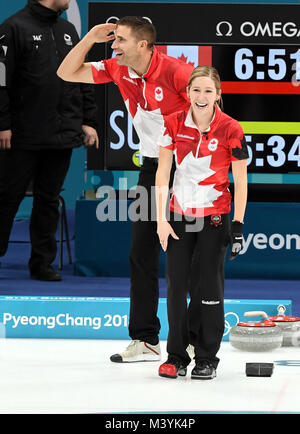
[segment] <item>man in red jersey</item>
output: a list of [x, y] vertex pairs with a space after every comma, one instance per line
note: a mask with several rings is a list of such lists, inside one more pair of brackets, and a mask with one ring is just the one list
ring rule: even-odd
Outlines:
[[[164, 116], [189, 107], [189, 101], [186, 94], [186, 86], [193, 66], [159, 52], [155, 47], [156, 32], [154, 27], [148, 20], [138, 17], [124, 17], [115, 24], [102, 24], [95, 26], [69, 54], [58, 70], [58, 74], [62, 79], [73, 82], [102, 83], [113, 82], [117, 84], [140, 140], [140, 152], [143, 157], [143, 165], [140, 172], [138, 185], [145, 188], [148, 193], [148, 205], [151, 206], [151, 189], [155, 184], [155, 175], [157, 168], [159, 151], [158, 140], [164, 125]], [[131, 277], [129, 335], [133, 340], [123, 353], [112, 355], [111, 362], [129, 362], [155, 360], [160, 360], [160, 349], [158, 336], [160, 328], [160, 324], [157, 314], [159, 293], [158, 276], [160, 247], [156, 232], [157, 227], [156, 222], [151, 220], [151, 211], [146, 221], [132, 222], [132, 236], [130, 254], [130, 269]], [[86, 55], [95, 43], [112, 41], [115, 58], [85, 64], [84, 60]]]

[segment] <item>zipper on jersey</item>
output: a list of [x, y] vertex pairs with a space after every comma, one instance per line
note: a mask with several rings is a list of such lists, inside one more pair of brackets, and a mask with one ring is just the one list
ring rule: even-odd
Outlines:
[[197, 144], [196, 158], [198, 158], [200, 147], [200, 146], [202, 142], [202, 139], [203, 135], [200, 131], [200, 139], [198, 145]]
[[142, 78], [143, 88], [143, 95], [145, 102], [145, 108], [147, 108], [147, 101], [145, 93], [146, 91], [146, 80], [145, 82], [144, 78]]

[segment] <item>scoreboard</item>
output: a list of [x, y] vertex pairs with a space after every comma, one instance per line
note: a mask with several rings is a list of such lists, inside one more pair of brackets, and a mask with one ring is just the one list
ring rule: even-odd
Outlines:
[[249, 153], [248, 172], [300, 172], [300, 109], [299, 105], [300, 87], [300, 48], [293, 46], [245, 45], [241, 46], [213, 46], [212, 63], [220, 72], [222, 81], [222, 90], [224, 97], [224, 110], [239, 121], [245, 133]]
[[[300, 173], [300, 25], [298, 20], [300, 5], [233, 4], [157, 3], [96, 3], [89, 3], [89, 28], [104, 22], [112, 22], [126, 15], [137, 15], [147, 17], [157, 29], [157, 49], [196, 66], [203, 64], [212, 65], [219, 71], [225, 112], [239, 121], [244, 130], [249, 153], [248, 166], [248, 173]], [[96, 85], [96, 96], [99, 109], [99, 133], [101, 140], [101, 150], [88, 150], [88, 168], [96, 170], [104, 169], [113, 170], [137, 170], [141, 163], [139, 152], [139, 139], [135, 131], [118, 89], [114, 83]], [[110, 44], [96, 44], [91, 51], [89, 60], [95, 61], [114, 56]]]

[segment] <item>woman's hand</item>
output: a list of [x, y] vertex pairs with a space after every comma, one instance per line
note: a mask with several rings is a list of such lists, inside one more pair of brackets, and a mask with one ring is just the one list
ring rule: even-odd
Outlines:
[[157, 223], [157, 232], [160, 242], [162, 248], [165, 252], [167, 250], [169, 234], [170, 235], [175, 239], [178, 240], [179, 238], [175, 233], [171, 225], [166, 221], [162, 221]]

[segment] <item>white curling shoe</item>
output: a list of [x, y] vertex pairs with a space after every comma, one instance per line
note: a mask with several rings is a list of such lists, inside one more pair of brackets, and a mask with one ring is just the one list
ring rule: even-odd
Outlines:
[[119, 354], [115, 354], [110, 357], [111, 362], [119, 363], [142, 362], [147, 361], [159, 361], [161, 358], [160, 344], [152, 345], [146, 342], [138, 340], [133, 340], [128, 346], [125, 351]]

